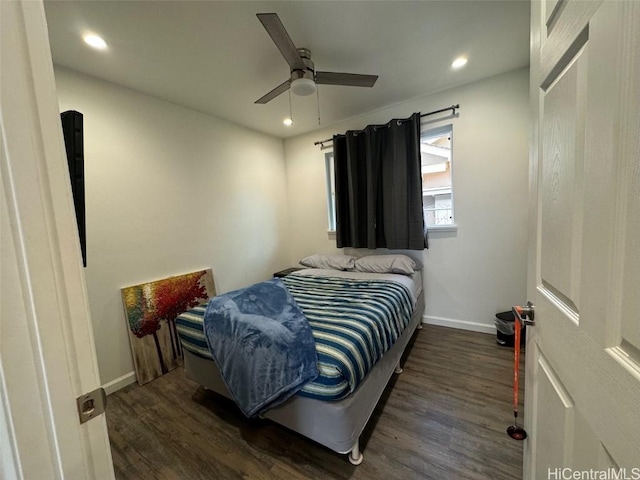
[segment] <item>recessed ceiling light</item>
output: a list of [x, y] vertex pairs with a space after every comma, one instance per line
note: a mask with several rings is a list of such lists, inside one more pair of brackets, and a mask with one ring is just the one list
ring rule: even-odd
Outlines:
[[461, 68], [466, 65], [468, 61], [467, 58], [463, 57], [458, 57], [452, 62], [451, 66], [453, 69], [457, 69]]
[[283, 124], [287, 126], [292, 126], [293, 124], [293, 120], [290, 118], [286, 118], [283, 120]]
[[107, 45], [105, 41], [100, 36], [93, 34], [85, 34], [82, 38], [87, 44], [94, 48], [102, 50], [106, 49]]

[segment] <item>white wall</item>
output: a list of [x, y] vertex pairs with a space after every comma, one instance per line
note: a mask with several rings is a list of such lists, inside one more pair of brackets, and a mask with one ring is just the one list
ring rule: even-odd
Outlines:
[[278, 139], [66, 69], [55, 68], [60, 111], [74, 109], [84, 113], [87, 240], [88, 265], [86, 275], [99, 366], [102, 384], [132, 381], [133, 367], [120, 291], [122, 287], [201, 269], [212, 268], [218, 294], [270, 277], [272, 273], [288, 265], [288, 223], [283, 141]]
[[494, 314], [526, 301], [527, 214], [529, 105], [528, 100], [528, 69], [521, 69], [482, 81], [410, 101], [285, 141], [290, 223], [292, 232], [291, 251], [292, 264], [307, 255], [320, 252], [336, 252], [335, 241], [327, 236], [327, 217], [324, 152], [312, 143], [351, 129], [358, 129], [373, 123], [384, 123], [392, 118], [404, 118], [416, 111], [427, 112], [460, 103], [459, 118], [434, 121], [432, 116], [423, 118], [431, 126], [453, 124], [453, 173], [455, 218], [458, 228], [457, 232], [430, 232], [430, 249], [424, 251], [426, 299], [425, 321], [493, 333]]
[[312, 253], [337, 251], [334, 240], [328, 238], [324, 162], [324, 152], [312, 143], [349, 129], [460, 103], [460, 117], [431, 125], [454, 124], [454, 184], [457, 233], [430, 233], [430, 249], [424, 252], [426, 296], [425, 321], [491, 332], [494, 313], [525, 301], [528, 134], [528, 73], [526, 69], [411, 101], [286, 141], [281, 140], [63, 68], [55, 68], [60, 110], [74, 109], [84, 113], [88, 264], [86, 275], [102, 384], [125, 383], [135, 379], [120, 292], [122, 287], [200, 269], [213, 268], [217, 291], [224, 292], [262, 279]]

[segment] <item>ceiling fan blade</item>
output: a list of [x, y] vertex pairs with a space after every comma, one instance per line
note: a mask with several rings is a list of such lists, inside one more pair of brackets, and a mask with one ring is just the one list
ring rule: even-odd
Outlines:
[[253, 103], [257, 104], [265, 104], [286, 91], [290, 88], [290, 80], [287, 80], [281, 84], [265, 95]]
[[373, 87], [379, 77], [376, 75], [366, 75], [346, 73], [326, 72], [319, 71], [315, 73], [315, 80], [317, 84], [339, 85], [348, 86]]
[[305, 66], [295, 46], [282, 23], [276, 13], [259, 13], [257, 16], [287, 62], [292, 70], [304, 70]]

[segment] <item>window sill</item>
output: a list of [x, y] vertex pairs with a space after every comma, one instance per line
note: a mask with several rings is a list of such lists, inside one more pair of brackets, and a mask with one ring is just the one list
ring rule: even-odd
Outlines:
[[457, 224], [453, 224], [449, 225], [441, 225], [427, 226], [428, 233], [429, 232], [457, 232], [458, 226]]
[[[450, 225], [445, 225], [433, 226], [427, 227], [428, 232], [436, 233], [437, 232], [457, 232], [458, 228], [458, 224], [454, 224]], [[336, 230], [328, 230], [327, 235], [329, 240], [336, 240]]]

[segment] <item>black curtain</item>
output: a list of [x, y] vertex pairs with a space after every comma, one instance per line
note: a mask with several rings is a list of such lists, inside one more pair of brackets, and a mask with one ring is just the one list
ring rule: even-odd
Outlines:
[[415, 113], [409, 119], [393, 120], [385, 125], [371, 125], [360, 131], [350, 131], [343, 135], [334, 135], [333, 144], [335, 175], [336, 213], [336, 229], [337, 247], [404, 249], [422, 250], [427, 246], [426, 233], [423, 216], [420, 150], [420, 113]]

